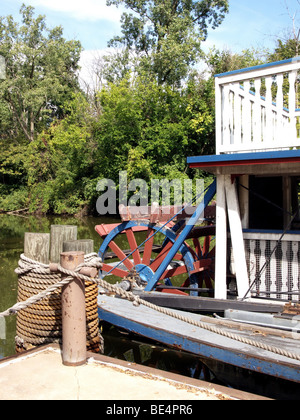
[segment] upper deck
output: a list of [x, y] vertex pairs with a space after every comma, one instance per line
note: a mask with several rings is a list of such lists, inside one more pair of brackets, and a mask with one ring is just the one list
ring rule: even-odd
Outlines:
[[287, 150], [300, 146], [300, 126], [299, 83], [298, 76], [300, 68], [300, 56], [291, 59], [217, 75], [215, 79], [216, 89], [216, 155], [221, 154], [278, 150]]

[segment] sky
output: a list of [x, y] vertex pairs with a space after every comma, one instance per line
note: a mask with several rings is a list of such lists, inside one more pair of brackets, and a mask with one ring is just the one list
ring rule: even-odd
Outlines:
[[[207, 41], [201, 45], [206, 52], [215, 45], [219, 49], [227, 48], [234, 52], [240, 52], [249, 47], [274, 49], [276, 39], [284, 35], [287, 29], [293, 28], [293, 15], [296, 23], [300, 28], [300, 0], [229, 0], [230, 11], [220, 27], [214, 30], [209, 30]], [[120, 17], [124, 9], [113, 6], [106, 6], [106, 0], [0, 0], [0, 16], [12, 15], [16, 21], [20, 18], [19, 10], [22, 4], [31, 5], [35, 8], [37, 14], [45, 14], [48, 27], [54, 27], [60, 25], [64, 28], [64, 38], [69, 39], [76, 39], [80, 41], [84, 49], [83, 59], [87, 60], [107, 47], [107, 42], [113, 37], [121, 34]]]

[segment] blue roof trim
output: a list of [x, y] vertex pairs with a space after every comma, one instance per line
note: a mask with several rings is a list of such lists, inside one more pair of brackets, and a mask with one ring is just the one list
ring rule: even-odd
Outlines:
[[280, 230], [260, 229], [243, 229], [243, 233], [250, 233], [269, 234], [280, 234], [280, 235], [284, 233], [287, 234], [300, 235], [300, 231], [298, 230], [290, 230], [286, 231]]
[[242, 69], [236, 70], [230, 72], [217, 74], [213, 77], [221, 77], [233, 75], [237, 74], [241, 74], [247, 72], [255, 70], [258, 70], [270, 67], [278, 66], [295, 62], [299, 62], [300, 60], [300, 56], [289, 59], [265, 64]]
[[276, 151], [262, 152], [240, 153], [230, 154], [212, 155], [189, 157], [187, 159], [187, 164], [195, 164], [199, 163], [203, 164], [208, 163], [208, 164], [226, 162], [232, 162], [233, 165], [235, 162], [248, 161], [254, 160], [252, 161], [271, 159], [283, 159], [296, 158], [294, 157], [300, 158], [300, 150], [287, 150], [283, 151]]

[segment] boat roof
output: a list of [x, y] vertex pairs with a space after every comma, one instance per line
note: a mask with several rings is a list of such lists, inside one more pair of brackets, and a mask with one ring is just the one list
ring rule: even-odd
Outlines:
[[243, 153], [212, 155], [189, 157], [187, 158], [187, 162], [190, 167], [202, 170], [216, 175], [221, 174], [231, 174], [276, 175], [300, 175], [300, 150], [283, 150]]

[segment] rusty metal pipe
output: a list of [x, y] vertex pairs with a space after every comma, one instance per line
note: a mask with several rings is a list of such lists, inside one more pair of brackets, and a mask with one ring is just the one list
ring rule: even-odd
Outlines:
[[[86, 340], [86, 320], [85, 297], [85, 286], [82, 281], [74, 278], [69, 284], [63, 287], [62, 292], [62, 360], [64, 365], [69, 366], [79, 366], [85, 364], [87, 359]], [[61, 252], [60, 263], [63, 268], [70, 270], [75, 270], [78, 265], [84, 262], [84, 252], [77, 251], [73, 252]]]

